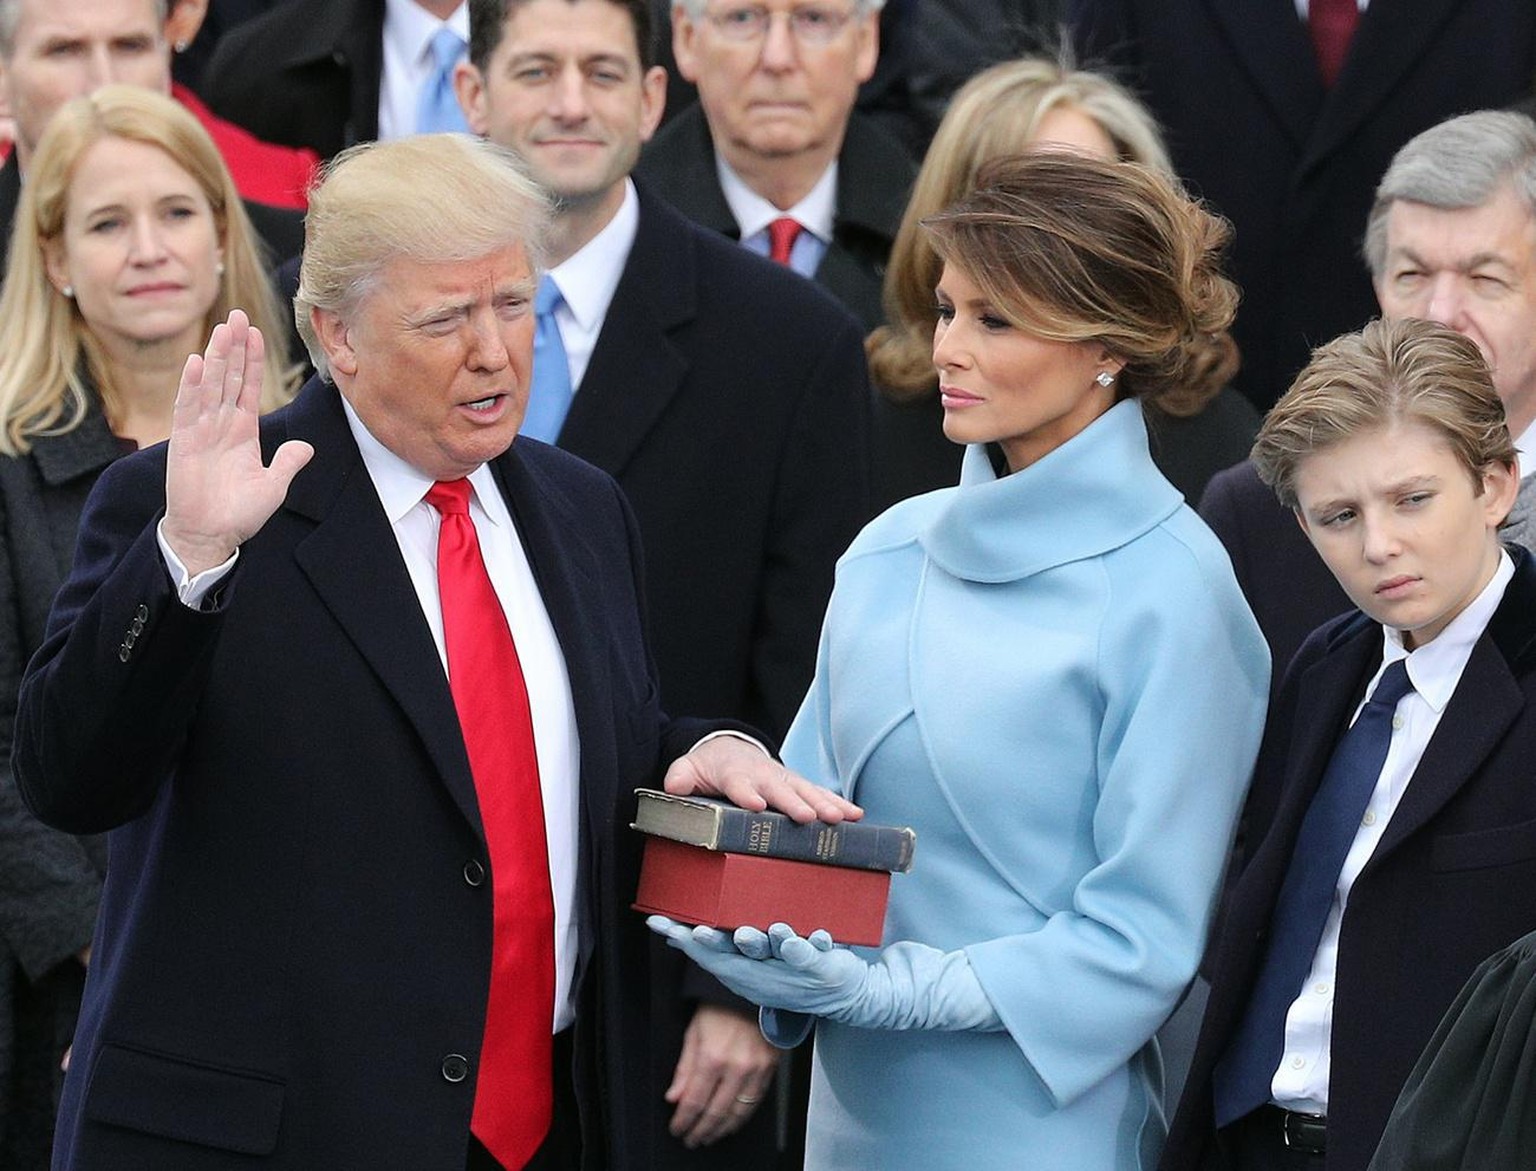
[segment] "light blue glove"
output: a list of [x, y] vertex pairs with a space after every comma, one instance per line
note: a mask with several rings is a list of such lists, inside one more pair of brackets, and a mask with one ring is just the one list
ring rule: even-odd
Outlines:
[[691, 928], [655, 914], [647, 919], [648, 926], [740, 995], [766, 1007], [813, 1015], [862, 1028], [998, 1031], [1003, 1025], [976, 977], [963, 951], [947, 952], [907, 941], [884, 948], [875, 963], [868, 962], [847, 948], [836, 946], [825, 931], [817, 930], [804, 939], [783, 923], [772, 924], [767, 934], [753, 927], [739, 927], [732, 937], [708, 926]]

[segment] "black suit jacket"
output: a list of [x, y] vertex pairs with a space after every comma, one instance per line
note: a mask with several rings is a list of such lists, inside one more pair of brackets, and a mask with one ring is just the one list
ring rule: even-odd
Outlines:
[[[1378, 847], [1352, 888], [1341, 929], [1332, 1032], [1327, 1171], [1364, 1171], [1399, 1091], [1439, 1021], [1468, 977], [1489, 954], [1536, 928], [1536, 640], [1536, 558], [1512, 547], [1516, 573], [1472, 655]], [[1357, 612], [1336, 619], [1310, 637], [1293, 662], [1267, 725], [1246, 812], [1250, 846], [1240, 854], [1219, 934], [1207, 959], [1211, 994], [1186, 1086], [1160, 1166], [1170, 1171], [1200, 1168], [1213, 1143], [1212, 1070], [1239, 1024], [1261, 962], [1273, 908], [1304, 816], [1337, 741], [1381, 658], [1381, 627]]]
[[1271, 687], [1272, 703], [1279, 690], [1286, 667], [1309, 634], [1328, 620], [1354, 607], [1303, 531], [1293, 511], [1280, 504], [1272, 489], [1263, 483], [1251, 461], [1246, 460], [1214, 475], [1199, 501], [1199, 513], [1223, 543], [1231, 559], [1237, 580], [1269, 645], [1274, 666]]
[[81, 838], [46, 827], [25, 808], [10, 774], [9, 761], [17, 694], [25, 665], [42, 641], [52, 600], [70, 565], [82, 507], [100, 472], [122, 453], [100, 410], [94, 410], [66, 434], [38, 437], [28, 455], [0, 459], [0, 1088], [0, 1164], [18, 1169], [47, 1167], [54, 1125], [54, 1106], [63, 1076], [58, 1066], [74, 1030], [84, 972], [74, 958], [91, 940], [108, 853], [103, 838]]
[[202, 78], [201, 94], [214, 112], [270, 142], [312, 149], [327, 159], [347, 146], [377, 138], [385, 0], [288, 0], [272, 10], [232, 28], [220, 39]]
[[615, 476], [636, 513], [646, 554], [648, 617], [666, 710], [740, 718], [781, 736], [799, 705], [813, 673], [817, 639], [837, 559], [868, 516], [868, 387], [859, 326], [841, 306], [808, 283], [688, 222], [644, 188], [638, 232], [558, 444]]
[[1377, 309], [1359, 248], [1374, 190], [1394, 153], [1413, 136], [1452, 115], [1507, 104], [1531, 92], [1536, 72], [1536, 8], [1526, 0], [1382, 0], [1366, 8], [1336, 86], [1324, 89], [1308, 36], [1291, 0], [1074, 0], [1070, 7], [1080, 53], [1089, 63], [1110, 62], [1140, 92], [1166, 131], [1176, 170], [1236, 226], [1231, 265], [1245, 296], [1233, 331], [1245, 357], [1237, 385], [1263, 410], [1275, 401], [1308, 358], [1309, 348], [1362, 325]]
[[[884, 320], [881, 298], [885, 266], [915, 175], [915, 166], [900, 143], [867, 117], [855, 112], [850, 118], [839, 159], [833, 238], [814, 278], [859, 318], [867, 332]], [[665, 125], [644, 151], [636, 173], [655, 191], [694, 222], [736, 240], [740, 232], [719, 183], [709, 125], [697, 104]]]
[[[112, 830], [111, 859], [72, 1066], [65, 1085], [56, 1168], [257, 1166], [463, 1168], [486, 999], [492, 927], [489, 887], [466, 881], [465, 863], [486, 857], [475, 792], [445, 675], [395, 542], [332, 387], [312, 379], [295, 403], [262, 422], [265, 448], [301, 436], [317, 450], [276, 514], [245, 545], [212, 610], [195, 612], [177, 602], [154, 537], [163, 499], [164, 447], [121, 460], [103, 475], [82, 519], [79, 550], [21, 692], [14, 767], [23, 793], [39, 816], [69, 831]], [[647, 938], [632, 899], [639, 847], [627, 827], [634, 786], [648, 783], [709, 724], [666, 722], [642, 631], [638, 534], [618, 488], [602, 473], [552, 448], [522, 439], [493, 464], [566, 659], [580, 738], [576, 1070], [588, 1167], [656, 1167], [650, 1112], [630, 1084], [647, 1048]], [[450, 1053], [467, 1056], [471, 1075], [456, 1083], [444, 1075]]]

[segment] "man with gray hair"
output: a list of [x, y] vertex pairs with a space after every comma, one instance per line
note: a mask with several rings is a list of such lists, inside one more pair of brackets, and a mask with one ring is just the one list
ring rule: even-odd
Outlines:
[[634, 519], [612, 479], [562, 451], [517, 435], [527, 398], [533, 334], [532, 298], [548, 223], [547, 201], [508, 153], [464, 136], [434, 135], [354, 149], [340, 157], [312, 198], [297, 310], [320, 369], [288, 408], [257, 421], [263, 341], [238, 310], [186, 364], [168, 445], [124, 458], [104, 474], [81, 519], [79, 553], [21, 690], [14, 765], [20, 790], [39, 817], [70, 832], [111, 832], [111, 857], [53, 1163], [56, 1169], [401, 1167], [419, 1171], [659, 1167], [660, 1142], [642, 1080], [649, 1015], [645, 927], [631, 910], [640, 844], [626, 827], [636, 785], [723, 795], [746, 807], [839, 820], [857, 809], [778, 766], [735, 725], [663, 716], [641, 616], [641, 561]]
[[[1522, 461], [1521, 489], [1503, 538], [1536, 549], [1536, 121], [1513, 111], [1482, 111], [1449, 119], [1417, 135], [1399, 150], [1380, 182], [1367, 222], [1364, 249], [1378, 303], [1385, 318], [1416, 317], [1439, 322], [1473, 339], [1489, 365]], [[1200, 513], [1226, 545], [1242, 588], [1269, 642], [1276, 666], [1274, 688], [1279, 688], [1284, 666], [1311, 630], [1350, 605], [1293, 518], [1246, 462], [1214, 476], [1201, 501]]]
[[878, 58], [878, 16], [884, 0], [680, 0], [672, 10], [673, 48], [679, 72], [698, 88], [699, 104], [674, 118], [648, 146], [636, 173], [689, 218], [819, 281], [871, 329], [882, 321], [881, 292], [884, 268], [916, 169], [898, 142], [854, 108], [859, 85], [872, 75]]

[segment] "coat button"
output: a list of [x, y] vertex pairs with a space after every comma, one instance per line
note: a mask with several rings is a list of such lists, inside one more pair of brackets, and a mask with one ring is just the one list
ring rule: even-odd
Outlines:
[[450, 1083], [460, 1083], [466, 1079], [469, 1068], [469, 1063], [463, 1055], [452, 1053], [443, 1058], [441, 1069], [443, 1078]]
[[140, 604], [137, 609], [136, 616], [140, 621], [147, 621], [150, 615], [149, 607], [145, 604]]
[[485, 882], [486, 872], [484, 867], [477, 859], [471, 859], [463, 866], [463, 878], [470, 887], [479, 887]]
[[129, 661], [131, 654], [131, 649], [126, 643], [120, 646], [118, 657], [121, 663], [126, 663]]
[[136, 617], [130, 625], [130, 632], [135, 635], [142, 634], [144, 629], [144, 621]]

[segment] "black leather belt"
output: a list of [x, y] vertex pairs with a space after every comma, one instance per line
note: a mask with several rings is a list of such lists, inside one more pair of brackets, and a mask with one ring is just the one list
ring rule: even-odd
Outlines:
[[1327, 1119], [1325, 1115], [1295, 1112], [1270, 1104], [1261, 1109], [1276, 1121], [1286, 1147], [1302, 1153], [1320, 1155], [1326, 1152]]

